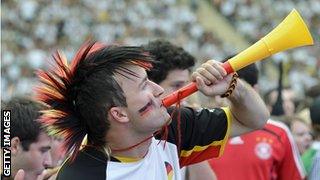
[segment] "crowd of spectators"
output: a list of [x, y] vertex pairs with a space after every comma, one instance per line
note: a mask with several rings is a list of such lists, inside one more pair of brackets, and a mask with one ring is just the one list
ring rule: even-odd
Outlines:
[[97, 0], [83, 0], [79, 1], [71, 0], [58, 0], [54, 1], [42, 0], [29, 0], [21, 1], [16, 0], [12, 1], [3, 1], [2, 6], [2, 45], [1, 64], [2, 76], [1, 80], [2, 90], [2, 99], [6, 100], [16, 94], [32, 93], [31, 85], [36, 84], [34, 70], [40, 67], [46, 66], [46, 60], [55, 49], [62, 49], [69, 59], [70, 59], [75, 52], [73, 50], [86, 40], [91, 38], [109, 43], [121, 43], [135, 45], [145, 43], [152, 39], [161, 37], [173, 40], [180, 44], [184, 44], [187, 49], [193, 52], [198, 52], [199, 41], [205, 36], [202, 28], [197, 22], [196, 16], [191, 10], [187, 4], [183, 6], [177, 6], [176, 0], [155, 1], [136, 1], [114, 0], [103, 1]]
[[[175, 0], [165, 0], [161, 1], [153, 0], [144, 1], [132, 0], [110, 0], [106, 1], [94, 0], [58, 0], [52, 1], [46, 0], [2, 1], [2, 23], [1, 84], [2, 99], [7, 100], [14, 95], [32, 93], [32, 86], [36, 84], [35, 70], [40, 67], [48, 66], [46, 60], [54, 50], [61, 49], [70, 59], [82, 42], [90, 38], [100, 40], [109, 43], [136, 45], [142, 44], [157, 38], [164, 38], [184, 47], [188, 51], [200, 59], [204, 57], [211, 57], [218, 60], [229, 56], [233, 48], [225, 46], [222, 39], [207, 31], [199, 23], [196, 15], [195, 0], [190, 4]], [[313, 34], [320, 34], [320, 2], [316, 0], [304, 1], [297, 1], [291, 0], [281, 1], [269, 0], [263, 1], [245, 0], [237, 1], [233, 0], [227, 1], [214, 0], [213, 5], [226, 17], [239, 33], [243, 33], [249, 42], [254, 42], [269, 31], [295, 6], [305, 18]], [[296, 89], [299, 91], [314, 85], [319, 78], [320, 54], [315, 47], [298, 49], [293, 52], [281, 54], [274, 59], [287, 59], [291, 85], [298, 84]], [[261, 78], [268, 80], [268, 72]]]
[[[313, 36], [315, 43], [313, 47], [302, 48], [277, 54], [273, 58], [274, 66], [277, 66], [279, 61], [284, 61], [286, 69], [285, 73], [287, 80], [286, 85], [292, 87], [300, 98], [304, 98], [304, 91], [315, 85], [319, 81], [320, 73], [319, 69], [320, 65], [319, 36], [320, 32], [320, 1], [316, 0], [303, 1], [301, 0], [287, 0], [283, 1], [269, 0], [260, 1], [254, 0], [230, 0], [226, 1], [218, 0], [212, 0], [214, 7], [218, 9], [221, 14], [227, 18], [236, 29], [240, 33], [245, 36], [250, 43], [254, 43], [265, 35], [278, 25], [293, 8], [297, 9], [305, 21], [308, 26], [310, 31]], [[277, 76], [273, 76], [269, 69], [264, 68], [260, 70], [264, 72], [261, 83], [262, 90], [266, 90], [267, 88], [274, 87], [277, 82], [273, 79], [278, 77]]]

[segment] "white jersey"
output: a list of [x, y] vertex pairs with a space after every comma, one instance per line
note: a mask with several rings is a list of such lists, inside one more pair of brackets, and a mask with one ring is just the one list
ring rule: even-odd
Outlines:
[[130, 180], [153, 179], [160, 179], [179, 180], [181, 179], [179, 163], [179, 160], [177, 152], [177, 148], [174, 144], [167, 142], [164, 149], [164, 141], [160, 142], [154, 138], [152, 138], [152, 142], [150, 146], [149, 150], [146, 156], [142, 159], [136, 162], [119, 162], [109, 161], [106, 172], [107, 174], [108, 180]]
[[[167, 141], [159, 141], [163, 134], [159, 134], [152, 138], [150, 146], [146, 155], [140, 159], [133, 159], [129, 157], [120, 157], [112, 156], [108, 157], [104, 152], [93, 146], [88, 146], [80, 151], [74, 161], [68, 159], [61, 167], [57, 176], [57, 180], [67, 180], [71, 179], [84, 180], [90, 179], [99, 180], [127, 180], [139, 180], [143, 179], [152, 180], [181, 180], [181, 173], [180, 168], [186, 166], [219, 156], [223, 153], [224, 147], [227, 141], [230, 128], [231, 117], [229, 108], [209, 110], [210, 109], [195, 110], [191, 108], [181, 108], [181, 121], [180, 128], [177, 121], [173, 120], [168, 127]], [[177, 136], [179, 127], [180, 129], [181, 139]], [[177, 118], [173, 115], [173, 119]]]

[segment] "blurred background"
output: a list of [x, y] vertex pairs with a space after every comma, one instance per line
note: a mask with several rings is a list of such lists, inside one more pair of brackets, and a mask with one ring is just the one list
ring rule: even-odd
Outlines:
[[281, 22], [292, 9], [296, 8], [301, 14], [308, 26], [315, 41], [314, 46], [295, 49], [280, 53], [258, 64], [261, 73], [259, 85], [262, 93], [266, 93], [271, 89], [276, 88], [278, 83], [278, 63], [283, 61], [284, 73], [283, 85], [293, 88], [295, 101], [302, 102], [308, 97], [312, 97], [314, 92], [319, 92], [320, 64], [319, 36], [320, 32], [320, 0], [230, 0], [226, 1], [218, 0], [205, 0], [201, 1], [189, 0], [71, 0], [2, 0], [1, 18], [1, 99], [5, 101], [16, 95], [26, 94], [32, 94], [32, 87], [37, 84], [34, 71], [39, 68], [47, 68], [51, 53], [58, 49], [63, 51], [70, 59], [83, 42], [90, 38], [103, 41], [112, 44], [140, 45], [154, 39], [163, 38], [183, 47], [198, 59], [198, 63], [211, 59], [221, 60], [245, 49], [265, 35]]

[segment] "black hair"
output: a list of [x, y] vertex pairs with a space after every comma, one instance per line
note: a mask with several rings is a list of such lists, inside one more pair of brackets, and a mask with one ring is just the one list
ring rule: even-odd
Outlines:
[[248, 83], [253, 87], [254, 85], [258, 84], [259, 72], [255, 63], [251, 64], [237, 71], [237, 72], [239, 76], [239, 78], [243, 79], [244, 80]]
[[152, 58], [139, 47], [131, 46], [107, 46], [97, 43], [86, 43], [82, 46], [69, 66], [67, 62], [59, 52], [53, 55], [56, 64], [55, 68], [47, 72], [43, 71], [39, 71], [38, 75], [42, 83], [38, 90], [38, 99], [47, 104], [51, 109], [42, 116], [42, 120], [46, 125], [52, 129], [55, 134], [59, 134], [65, 136], [65, 147], [68, 152], [73, 152], [71, 159], [74, 159], [78, 153], [82, 141], [86, 134], [88, 135], [88, 145], [101, 148], [107, 144], [105, 136], [110, 126], [108, 118], [108, 109], [114, 106], [126, 106], [126, 99], [120, 86], [114, 78], [115, 73], [130, 78], [128, 75], [138, 76], [125, 66], [127, 65], [137, 65], [147, 69], [151, 67]]
[[44, 106], [31, 99], [24, 97], [14, 97], [8, 102], [3, 105], [2, 110], [11, 110], [10, 118], [11, 116], [11, 138], [18, 137], [21, 143], [23, 150], [28, 151], [30, 144], [36, 142], [38, 139], [39, 134], [43, 131], [45, 132], [41, 125], [42, 124], [36, 120], [42, 115], [40, 111], [44, 109]]
[[317, 124], [320, 125], [320, 96], [318, 96], [313, 102], [311, 106], [310, 107], [310, 116], [313, 124]]
[[320, 138], [320, 96], [318, 96], [313, 102], [310, 107], [310, 116], [312, 123], [312, 124], [316, 138]]
[[166, 78], [170, 70], [171, 71], [177, 69], [185, 70], [186, 69], [191, 70], [191, 69], [195, 64], [195, 58], [187, 52], [181, 47], [174, 45], [168, 41], [162, 40], [154, 40], [156, 41], [152, 41], [142, 47], [154, 57], [155, 63], [153, 63], [153, 68], [149, 71], [147, 72], [149, 79], [159, 84], [160, 83]]

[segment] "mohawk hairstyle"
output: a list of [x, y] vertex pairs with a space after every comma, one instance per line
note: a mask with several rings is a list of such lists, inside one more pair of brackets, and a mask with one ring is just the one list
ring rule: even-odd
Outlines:
[[88, 145], [101, 148], [106, 144], [105, 135], [108, 130], [110, 125], [107, 116], [107, 110], [114, 106], [127, 106], [126, 101], [121, 88], [114, 78], [115, 73], [130, 78], [128, 75], [138, 76], [134, 72], [125, 67], [128, 65], [137, 65], [146, 69], [150, 69], [153, 61], [140, 47], [130, 46], [106, 46], [100, 43], [92, 42], [86, 42], [76, 54], [70, 65], [68, 64], [65, 56], [58, 51], [53, 54], [54, 63], [51, 69], [47, 71], [39, 70], [37, 74], [42, 84], [36, 88], [37, 94], [37, 99], [47, 105], [49, 109], [44, 111], [40, 120], [52, 135], [62, 135], [65, 139], [64, 145], [66, 152], [72, 153], [71, 160], [74, 160], [79, 151], [83, 139], [88, 133]]

